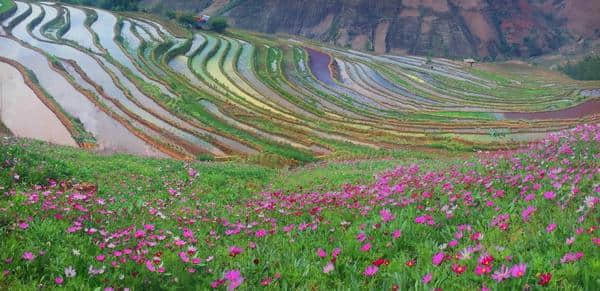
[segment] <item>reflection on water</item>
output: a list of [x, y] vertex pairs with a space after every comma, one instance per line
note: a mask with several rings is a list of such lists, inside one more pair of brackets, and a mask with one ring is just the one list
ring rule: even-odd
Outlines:
[[574, 119], [582, 117], [589, 115], [600, 113], [600, 99], [593, 99], [572, 107], [560, 110], [553, 111], [539, 112], [514, 112], [502, 113], [502, 117], [506, 119], [525, 120], [532, 120], [555, 119]]
[[30, 70], [35, 74], [40, 84], [57, 102], [66, 112], [78, 119], [82, 122], [86, 130], [93, 134], [97, 141], [99, 149], [106, 152], [122, 152], [143, 155], [164, 157], [164, 154], [156, 150], [136, 137], [116, 121], [108, 116], [97, 108], [83, 95], [79, 92], [62, 76], [50, 68], [47, 59], [39, 53], [33, 50], [23, 47], [18, 43], [10, 39], [0, 37], [0, 51], [2, 51], [2, 56], [16, 61]]
[[0, 116], [2, 121], [13, 134], [19, 137], [35, 138], [57, 144], [77, 147], [77, 144], [72, 137], [69, 132], [52, 111], [48, 108], [45, 105], [25, 83], [23, 78], [17, 69], [8, 64], [0, 62]]
[[85, 48], [91, 49], [94, 53], [102, 53], [94, 44], [92, 35], [89, 31], [84, 24], [87, 17], [86, 13], [82, 10], [74, 7], [65, 6], [69, 12], [70, 18], [71, 23], [70, 28], [67, 32], [63, 37], [65, 39], [71, 40], [75, 42], [81, 46]]

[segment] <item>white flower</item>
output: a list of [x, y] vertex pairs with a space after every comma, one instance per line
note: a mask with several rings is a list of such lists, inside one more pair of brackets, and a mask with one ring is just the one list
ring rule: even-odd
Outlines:
[[71, 266], [68, 267], [64, 269], [65, 275], [67, 278], [71, 278], [76, 276], [76, 272], [74, 268]]
[[80, 255], [80, 251], [77, 249], [73, 249], [72, 251], [73, 255], [78, 256]]

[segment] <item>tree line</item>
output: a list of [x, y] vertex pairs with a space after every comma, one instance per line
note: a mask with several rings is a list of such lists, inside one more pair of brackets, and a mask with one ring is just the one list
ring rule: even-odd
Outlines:
[[565, 65], [560, 67], [560, 70], [572, 78], [578, 80], [600, 80], [600, 56], [588, 56], [581, 61], [574, 63], [569, 62]]

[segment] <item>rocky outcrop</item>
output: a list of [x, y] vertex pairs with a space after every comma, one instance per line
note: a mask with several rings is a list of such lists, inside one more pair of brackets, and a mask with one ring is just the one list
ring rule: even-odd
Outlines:
[[[270, 33], [281, 33], [294, 34], [361, 50], [369, 50], [379, 53], [389, 52], [456, 57], [475, 56], [493, 58], [505, 56], [531, 56], [554, 51], [564, 45], [600, 38], [600, 1], [578, 0], [401, 0], [394, 1], [382, 0], [322, 0], [300, 1], [276, 0], [245, 0], [241, 1], [171, 0], [168, 6], [200, 13], [209, 7], [223, 7], [227, 9], [207, 9], [212, 13], [224, 13], [236, 27]], [[145, 5], [158, 4], [161, 0], [145, 0]]]

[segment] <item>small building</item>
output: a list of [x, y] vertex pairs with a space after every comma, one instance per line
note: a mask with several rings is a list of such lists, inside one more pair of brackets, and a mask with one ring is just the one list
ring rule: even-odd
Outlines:
[[474, 66], [472, 65], [478, 62], [477, 61], [471, 58], [467, 58], [469, 59], [464, 59], [464, 63], [466, 63], [470, 65], [470, 67]]
[[207, 25], [210, 18], [210, 16], [206, 15], [199, 15], [195, 17], [196, 23], [196, 28], [201, 29], [207, 29]]

